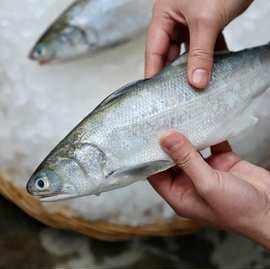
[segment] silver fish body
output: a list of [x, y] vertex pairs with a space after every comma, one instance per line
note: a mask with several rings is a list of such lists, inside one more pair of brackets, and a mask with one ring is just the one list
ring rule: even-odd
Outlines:
[[186, 65], [185, 56], [181, 57], [152, 79], [141, 81], [128, 85], [117, 91], [107, 98], [88, 116], [54, 149], [40, 166], [28, 182], [27, 188], [30, 193], [44, 201], [52, 201], [93, 194], [97, 194], [128, 185], [138, 180], [144, 179], [150, 175], [167, 169], [174, 165], [173, 161], [163, 152], [159, 145], [159, 139], [161, 134], [169, 129], [177, 129], [187, 136], [198, 150], [202, 149], [222, 141], [235, 134], [243, 128], [243, 121], [248, 127], [252, 122], [252, 118], [244, 112], [257, 96], [261, 95], [270, 85], [270, 45], [236, 53], [216, 56], [212, 79], [208, 88], [202, 92], [196, 92], [188, 84], [186, 80]]
[[152, 0], [77, 0], [62, 14], [42, 36], [34, 47], [30, 54], [30, 58], [41, 63], [46, 63], [54, 61], [59, 61], [68, 60], [87, 55], [92, 55], [101, 50], [107, 47], [112, 47], [129, 40], [133, 38], [147, 28], [151, 18], [151, 12], [153, 4]]

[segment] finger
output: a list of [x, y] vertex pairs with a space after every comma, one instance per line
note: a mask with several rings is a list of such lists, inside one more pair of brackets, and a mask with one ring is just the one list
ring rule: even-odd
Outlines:
[[187, 176], [183, 174], [181, 176], [173, 177], [166, 171], [150, 177], [149, 180], [150, 183], [153, 187], [170, 205], [176, 212], [179, 215], [183, 217], [190, 218], [207, 222], [214, 222], [214, 217], [210, 209], [207, 204], [203, 201], [194, 188], [193, 184]]
[[225, 141], [221, 143], [213, 146], [211, 148], [211, 152], [213, 155], [218, 154], [220, 154], [230, 152], [232, 151], [232, 149], [228, 141]]
[[151, 77], [158, 73], [165, 66], [168, 61], [172, 61], [179, 53], [175, 47], [188, 40], [188, 31], [186, 25], [184, 25], [182, 21], [177, 21], [168, 15], [163, 12], [161, 8], [155, 7], [153, 14], [153, 18], [148, 31], [146, 43], [145, 58], [145, 77]]
[[179, 56], [182, 51], [180, 50], [184, 48], [184, 52], [188, 51], [185, 49], [188, 44], [189, 38], [189, 36], [188, 29], [186, 25], [179, 23], [181, 24], [177, 24], [174, 26], [174, 30], [170, 37], [171, 38], [170, 45], [169, 49], [167, 53], [167, 58], [166, 65], [169, 64], [175, 60]]
[[203, 196], [209, 189], [214, 188], [216, 183], [217, 177], [216, 173], [193, 147], [189, 141], [182, 135], [175, 130], [171, 130], [169, 133], [161, 138], [161, 145], [163, 148], [175, 162], [190, 178], [199, 194]]
[[150, 176], [148, 179], [153, 188], [165, 199], [167, 199], [170, 192], [174, 177], [173, 177], [169, 171], [166, 171]]
[[159, 17], [158, 15], [154, 15], [153, 19], [148, 31], [146, 44], [145, 59], [145, 77], [151, 77], [158, 73], [164, 66], [166, 62], [167, 58], [167, 54], [170, 46], [170, 35], [173, 31], [173, 22], [166, 18]]
[[170, 47], [167, 58], [166, 65], [172, 62], [179, 56], [180, 52], [180, 46], [176, 44], [172, 44]]
[[190, 84], [194, 87], [198, 89], [203, 89], [208, 85], [210, 78], [212, 69], [214, 49], [219, 32], [220, 29], [214, 23], [212, 24], [201, 21], [195, 21], [190, 24], [190, 47], [188, 61], [188, 77]]
[[241, 159], [237, 155], [232, 152], [224, 152], [226, 153], [222, 153], [215, 155], [210, 156], [207, 160], [207, 161], [212, 168], [213, 166], [213, 168], [221, 171], [226, 172], [230, 171]]

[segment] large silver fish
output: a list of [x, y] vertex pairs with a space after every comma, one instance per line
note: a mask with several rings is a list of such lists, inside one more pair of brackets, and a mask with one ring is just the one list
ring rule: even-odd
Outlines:
[[28, 192], [44, 201], [52, 201], [94, 194], [98, 194], [128, 185], [136, 181], [145, 179], [150, 175], [165, 170], [174, 165], [173, 161], [163, 152], [159, 145], [160, 134], [171, 128], [177, 129], [187, 136], [198, 150], [200, 150], [229, 138], [245, 128], [255, 123], [254, 116], [245, 112], [256, 97], [262, 94], [270, 85], [270, 45], [259, 48], [216, 56], [212, 79], [208, 88], [203, 92], [196, 92], [188, 84], [186, 80], [186, 56], [181, 57], [152, 79], [144, 80], [128, 85], [115, 92], [105, 100], [93, 111], [54, 149], [36, 171], [27, 184]]
[[91, 55], [107, 47], [115, 46], [133, 38], [147, 28], [151, 18], [151, 12], [153, 4], [153, 0], [78, 0], [70, 6], [52, 25], [42, 36], [34, 47], [30, 54], [30, 58], [44, 64], [50, 62], [68, 60], [87, 55]]

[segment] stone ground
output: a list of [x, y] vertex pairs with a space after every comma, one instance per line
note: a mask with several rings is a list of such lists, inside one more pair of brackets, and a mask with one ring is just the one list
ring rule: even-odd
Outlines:
[[193, 235], [179, 237], [159, 238], [151, 238], [139, 239], [121, 242], [105, 242], [91, 239], [75, 233], [56, 230], [46, 227], [28, 216], [11, 203], [0, 197], [0, 251], [1, 255], [0, 262], [0, 269], [11, 269], [15, 268], [26, 269], [53, 269], [80, 268], [109, 269], [113, 268], [138, 269], [142, 268], [153, 269], [165, 269], [184, 268], [209, 269], [213, 268], [218, 269], [270, 269], [270, 254], [265, 251], [254, 243], [246, 239], [236, 235], [223, 232], [218, 232], [211, 230], [205, 230]]

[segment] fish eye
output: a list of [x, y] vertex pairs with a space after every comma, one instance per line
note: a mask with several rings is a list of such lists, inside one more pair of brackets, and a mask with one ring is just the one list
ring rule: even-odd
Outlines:
[[35, 186], [37, 190], [42, 191], [46, 190], [49, 186], [49, 182], [47, 178], [38, 178], [35, 182]]
[[39, 56], [43, 56], [41, 55], [45, 54], [45, 46], [41, 44], [37, 46], [35, 50], [35, 51]]

